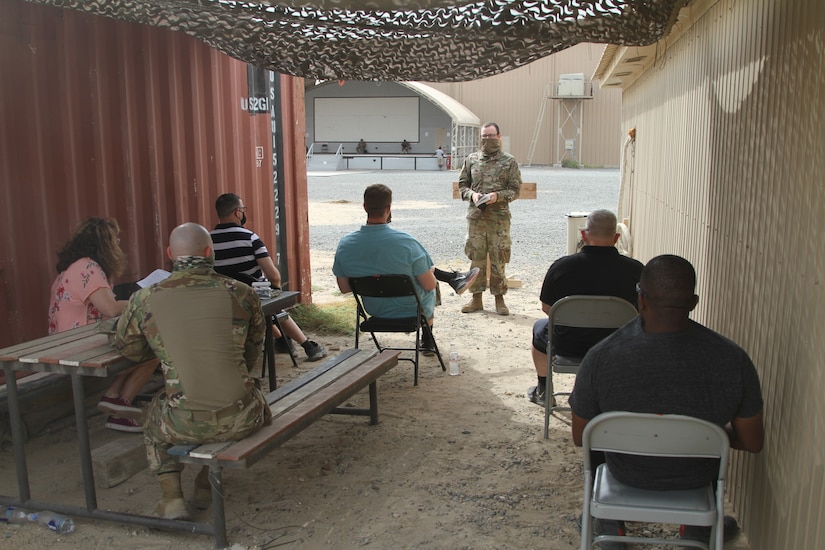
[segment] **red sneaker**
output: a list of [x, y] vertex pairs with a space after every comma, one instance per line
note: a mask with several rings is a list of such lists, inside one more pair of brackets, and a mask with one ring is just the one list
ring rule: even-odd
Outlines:
[[143, 413], [142, 409], [134, 406], [128, 401], [120, 397], [111, 397], [103, 396], [97, 406], [98, 410], [106, 414], [123, 418], [135, 419], [136, 420], [141, 418]]
[[105, 427], [114, 430], [135, 433], [143, 433], [143, 425], [132, 419], [122, 418], [114, 416], [110, 416], [105, 424]]

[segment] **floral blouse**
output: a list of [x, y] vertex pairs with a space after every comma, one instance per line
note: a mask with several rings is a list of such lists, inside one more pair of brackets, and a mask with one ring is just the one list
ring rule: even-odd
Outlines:
[[90, 258], [86, 257], [78, 260], [73, 263], [63, 272], [58, 275], [51, 288], [51, 303], [49, 309], [49, 322], [48, 335], [86, 325], [103, 319], [103, 315], [94, 306], [89, 299], [92, 293], [102, 288], [107, 288], [114, 298], [114, 293], [105, 273], [99, 264]]

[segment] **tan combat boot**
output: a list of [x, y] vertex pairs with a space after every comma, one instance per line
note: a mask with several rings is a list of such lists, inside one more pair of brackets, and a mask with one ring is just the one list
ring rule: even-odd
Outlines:
[[208, 475], [209, 473], [209, 467], [204, 465], [195, 479], [194, 488], [194, 494], [193, 501], [196, 508], [200, 510], [207, 510], [211, 504], [212, 498], [211, 486]]
[[502, 295], [495, 295], [495, 304], [496, 312], [500, 315], [504, 316], [509, 315], [509, 310], [505, 303]]
[[166, 519], [188, 519], [189, 515], [182, 493], [181, 484], [181, 476], [180, 472], [172, 472], [163, 474], [157, 476], [162, 492], [162, 497], [155, 511], [156, 514]]
[[463, 306], [461, 310], [462, 313], [469, 313], [477, 311], [483, 310], [482, 293], [474, 293], [470, 302]]

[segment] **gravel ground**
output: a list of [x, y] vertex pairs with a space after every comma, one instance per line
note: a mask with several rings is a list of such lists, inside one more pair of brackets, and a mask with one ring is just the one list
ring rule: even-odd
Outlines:
[[[384, 183], [393, 189], [393, 226], [414, 236], [427, 248], [436, 265], [458, 267], [470, 265], [463, 252], [466, 230], [466, 202], [451, 199], [451, 182], [458, 180], [458, 172], [409, 172], [382, 171], [378, 172], [311, 172], [308, 178], [308, 191], [311, 213], [310, 246], [314, 254], [334, 254], [338, 241], [344, 234], [357, 230], [366, 218], [361, 206], [364, 188], [369, 184]], [[539, 167], [522, 168], [522, 181], [537, 183], [537, 200], [518, 200], [511, 205], [512, 258], [507, 274], [522, 280], [526, 286], [540, 285], [551, 261], [567, 252], [567, 213], [604, 208], [616, 211], [620, 177], [618, 169], [574, 169]], [[351, 222], [341, 225], [337, 223], [326, 224], [322, 216], [312, 216], [313, 203], [333, 203], [346, 200], [355, 207], [347, 211], [352, 218]]]

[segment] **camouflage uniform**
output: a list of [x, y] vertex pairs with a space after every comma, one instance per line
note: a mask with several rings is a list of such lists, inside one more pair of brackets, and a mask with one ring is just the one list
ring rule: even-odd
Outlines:
[[141, 290], [133, 294], [111, 337], [112, 343], [128, 358], [139, 361], [156, 356], [160, 359], [166, 387], [153, 401], [147, 414], [144, 435], [150, 470], [157, 474], [181, 471], [184, 466], [166, 452], [174, 444], [194, 444], [238, 440], [252, 433], [270, 421], [271, 414], [257, 380], [250, 376], [251, 369], [261, 366], [265, 324], [259, 299], [250, 286], [213, 272], [211, 258], [187, 257], [176, 260], [172, 275], [161, 283]]
[[[463, 200], [469, 201], [467, 216], [468, 224], [468, 232], [464, 252], [471, 261], [471, 268], [479, 267], [480, 273], [468, 290], [474, 294], [485, 291], [487, 278], [486, 267], [487, 256], [490, 256], [490, 292], [495, 295], [504, 295], [507, 290], [507, 282], [505, 274], [505, 266], [510, 260], [511, 247], [509, 203], [519, 197], [521, 181], [520, 169], [514, 156], [502, 151], [489, 155], [477, 150], [467, 157], [459, 177], [459, 189]], [[497, 201], [492, 204], [487, 204], [485, 209], [480, 209], [471, 201], [474, 191], [483, 194], [494, 192], [498, 194]]]

